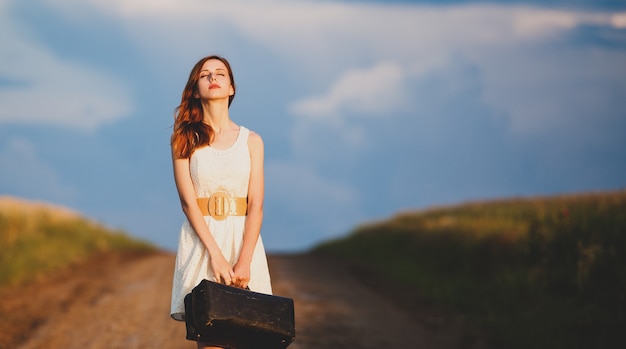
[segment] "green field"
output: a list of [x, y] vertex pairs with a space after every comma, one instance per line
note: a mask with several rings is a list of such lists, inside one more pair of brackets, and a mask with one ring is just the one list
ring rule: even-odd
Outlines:
[[131, 238], [122, 231], [110, 229], [69, 210], [44, 204], [25, 201], [8, 197], [0, 197], [0, 286], [13, 285], [38, 278], [49, 272], [61, 269], [69, 265], [82, 262], [98, 253], [104, 253], [114, 251], [150, 251], [156, 249], [147, 243]]
[[388, 220], [360, 226], [344, 238], [319, 245], [311, 252], [332, 256], [381, 276], [389, 282], [408, 289], [432, 303], [453, 309], [464, 316], [467, 321], [486, 330], [496, 348], [626, 348], [626, 242], [626, 191], [608, 192], [533, 198], [525, 198], [476, 202], [401, 214]]

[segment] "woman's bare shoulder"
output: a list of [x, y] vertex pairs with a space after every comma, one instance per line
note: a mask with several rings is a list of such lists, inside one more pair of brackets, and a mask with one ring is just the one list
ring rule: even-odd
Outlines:
[[250, 146], [263, 146], [263, 141], [261, 136], [257, 133], [251, 130], [249, 132], [248, 142]]

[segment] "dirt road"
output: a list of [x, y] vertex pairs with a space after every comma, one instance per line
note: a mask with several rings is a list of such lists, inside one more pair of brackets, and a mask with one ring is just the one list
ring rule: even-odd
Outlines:
[[[54, 276], [21, 287], [0, 290], [0, 349], [30, 349], [41, 348], [84, 349], [195, 348], [195, 343], [185, 340], [185, 324], [169, 319], [169, 307], [174, 258], [172, 254], [160, 253], [147, 255], [107, 255]], [[454, 317], [428, 310], [422, 314], [401, 309], [387, 297], [365, 285], [345, 268], [309, 255], [271, 255], [270, 262], [274, 293], [294, 299], [296, 312], [296, 340], [289, 349], [338, 348], [362, 349], [371, 348], [448, 349], [456, 348], [479, 349], [485, 348], [483, 342]]]

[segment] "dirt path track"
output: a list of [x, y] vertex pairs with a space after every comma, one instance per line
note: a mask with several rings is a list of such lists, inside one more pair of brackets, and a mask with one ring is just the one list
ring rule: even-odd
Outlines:
[[[195, 348], [194, 342], [186, 341], [184, 324], [171, 320], [168, 315], [174, 259], [174, 255], [163, 253], [144, 256], [108, 255], [49, 278], [23, 287], [0, 290], [0, 349], [34, 349], [39, 348], [86, 349]], [[336, 348], [362, 349], [369, 348], [444, 349], [461, 348], [483, 348], [457, 324], [448, 321], [424, 322], [419, 315], [400, 309], [384, 297], [365, 286], [344, 269], [329, 262], [307, 255], [271, 255], [270, 262], [274, 293], [293, 298], [296, 310], [296, 341], [289, 349]]]

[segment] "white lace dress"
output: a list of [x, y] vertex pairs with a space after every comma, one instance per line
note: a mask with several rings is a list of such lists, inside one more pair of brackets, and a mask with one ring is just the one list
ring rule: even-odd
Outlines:
[[[250, 172], [250, 156], [248, 146], [249, 130], [241, 126], [236, 142], [230, 148], [223, 150], [217, 150], [211, 147], [205, 147], [195, 150], [190, 159], [190, 171], [197, 197], [208, 197], [216, 191], [225, 191], [231, 197], [247, 197]], [[208, 252], [186, 218], [181, 228], [174, 272], [171, 305], [171, 315], [175, 320], [184, 321], [184, 298], [202, 279], [214, 280], [214, 275], [210, 264]], [[229, 216], [220, 221], [216, 220], [209, 216], [204, 216], [205, 221], [224, 256], [233, 266], [237, 262], [241, 248], [246, 216]], [[270, 276], [264, 247], [260, 236], [253, 255], [251, 266], [251, 278], [249, 282], [249, 288], [254, 291], [268, 294], [272, 293]]]

